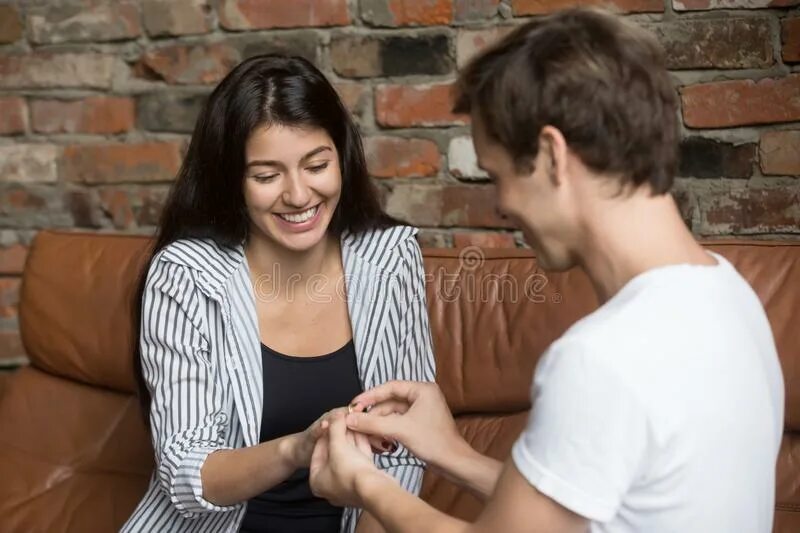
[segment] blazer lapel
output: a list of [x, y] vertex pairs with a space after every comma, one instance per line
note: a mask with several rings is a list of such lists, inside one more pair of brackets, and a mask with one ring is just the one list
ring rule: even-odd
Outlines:
[[359, 374], [364, 391], [374, 387], [375, 371], [377, 366], [383, 363], [383, 332], [386, 326], [388, 307], [385, 303], [388, 298], [389, 281], [382, 269], [363, 258], [352, 245], [352, 236], [344, 235], [342, 241], [342, 254], [346, 285], [347, 299]]
[[259, 443], [260, 429], [263, 407], [263, 370], [258, 331], [255, 301], [246, 260], [240, 266], [228, 281], [228, 288], [222, 293], [227, 293], [228, 298], [223, 298], [222, 307], [227, 346], [226, 355], [235, 405], [243, 431], [246, 446], [252, 446]]

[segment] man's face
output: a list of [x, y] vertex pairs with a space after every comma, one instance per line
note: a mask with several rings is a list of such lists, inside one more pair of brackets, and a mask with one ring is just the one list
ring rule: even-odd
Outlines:
[[539, 264], [546, 270], [557, 271], [566, 270], [575, 266], [575, 260], [568, 247], [568, 236], [574, 233], [571, 228], [572, 224], [567, 214], [571, 212], [570, 197], [563, 182], [559, 182], [554, 176], [555, 168], [552, 153], [547, 143], [536, 139], [540, 147], [532, 165], [516, 166], [509, 152], [501, 145], [488, 136], [478, 113], [472, 112], [472, 135], [479, 166], [487, 172], [496, 186], [497, 210], [510, 219], [523, 231], [526, 241], [536, 252]]

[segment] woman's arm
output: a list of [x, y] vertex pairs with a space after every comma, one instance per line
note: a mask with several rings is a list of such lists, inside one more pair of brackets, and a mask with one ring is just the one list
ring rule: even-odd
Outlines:
[[248, 448], [231, 449], [226, 438], [230, 430], [230, 413], [226, 410], [222, 387], [210, 362], [209, 353], [213, 349], [199, 311], [202, 304], [191, 276], [184, 266], [157, 261], [150, 267], [143, 297], [140, 343], [143, 375], [151, 394], [150, 420], [159, 482], [175, 506], [186, 518], [202, 512], [231, 510], [233, 505], [245, 501], [284, 480], [297, 468], [308, 465], [313, 447], [320, 432], [320, 420], [305, 431]]
[[297, 469], [308, 467], [314, 445], [322, 432], [321, 423], [327, 414], [318, 420], [304, 432], [293, 434], [245, 448], [220, 450], [210, 454], [203, 465], [201, 472], [204, 498], [218, 505], [230, 505], [247, 500], [275, 486], [286, 479]]

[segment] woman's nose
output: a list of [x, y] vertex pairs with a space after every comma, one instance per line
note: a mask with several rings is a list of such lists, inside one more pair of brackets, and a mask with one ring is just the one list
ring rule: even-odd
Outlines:
[[306, 206], [311, 197], [311, 193], [309, 188], [300, 176], [289, 177], [287, 181], [287, 185], [283, 193], [283, 200], [285, 204], [298, 208]]

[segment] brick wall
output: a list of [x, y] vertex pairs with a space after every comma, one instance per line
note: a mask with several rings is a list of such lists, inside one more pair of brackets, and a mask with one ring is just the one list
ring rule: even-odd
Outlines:
[[[388, 210], [424, 228], [423, 239], [427, 245], [515, 246], [521, 237], [493, 212], [491, 189], [476, 168], [466, 122], [450, 113], [450, 86], [459, 67], [484, 45], [529, 18], [578, 2], [571, 0], [201, 0], [0, 0], [0, 367], [25, 360], [16, 327], [19, 278], [29, 242], [38, 229], [48, 227], [151, 233], [170, 181], [178, 168], [197, 110], [212, 87], [237, 61], [267, 51], [298, 54], [314, 60], [334, 81], [365, 134], [371, 172], [385, 193]], [[800, 0], [610, 0], [613, 5], [656, 33], [667, 49], [681, 103], [683, 126], [682, 163], [675, 193], [688, 224], [700, 236], [737, 235], [800, 238], [800, 4]]]

